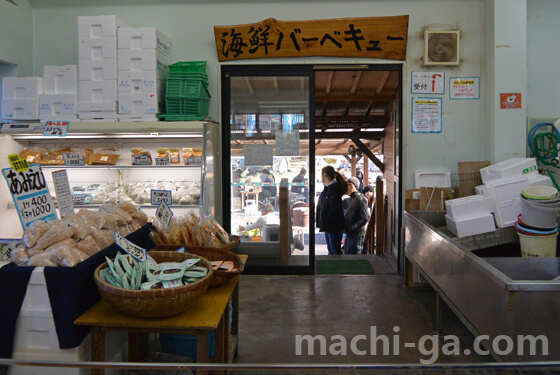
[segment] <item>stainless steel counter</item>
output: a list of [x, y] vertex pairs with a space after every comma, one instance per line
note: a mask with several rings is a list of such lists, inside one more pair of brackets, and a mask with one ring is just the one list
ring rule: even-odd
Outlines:
[[[560, 331], [556, 328], [560, 321], [560, 281], [552, 280], [560, 274], [560, 258], [521, 258], [517, 235], [513, 228], [506, 228], [490, 233], [460, 239], [453, 236], [445, 227], [445, 212], [405, 212], [405, 256], [420, 272], [475, 336], [488, 335], [488, 340], [482, 342], [496, 359], [511, 361], [529, 361], [560, 360]], [[543, 355], [537, 344], [537, 355], [530, 355], [528, 341], [523, 345], [518, 345], [519, 335], [545, 335], [548, 341], [548, 355]], [[499, 335], [506, 335], [513, 339], [515, 348], [511, 354], [502, 354], [508, 341]], [[492, 350], [492, 344], [501, 341], [497, 351]]]

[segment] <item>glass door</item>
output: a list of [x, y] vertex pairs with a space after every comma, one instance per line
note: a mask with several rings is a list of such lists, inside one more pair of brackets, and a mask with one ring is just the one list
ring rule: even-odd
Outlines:
[[241, 243], [237, 252], [249, 255], [247, 266], [250, 273], [289, 273], [296, 274], [313, 273], [314, 257], [314, 216], [313, 212], [314, 172], [314, 136], [314, 100], [314, 75], [310, 67], [276, 66], [222, 66], [222, 118], [224, 185], [224, 227], [231, 233], [241, 236]]

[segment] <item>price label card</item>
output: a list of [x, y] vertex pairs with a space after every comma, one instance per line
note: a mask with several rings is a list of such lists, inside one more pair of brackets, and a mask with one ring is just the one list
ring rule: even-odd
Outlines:
[[133, 243], [115, 231], [115, 243], [120, 247], [126, 252], [135, 258], [141, 261], [145, 261], [147, 258], [147, 250]]
[[156, 157], [155, 160], [155, 165], [160, 166], [168, 166], [170, 165], [170, 161], [169, 158], [163, 157]]
[[64, 160], [64, 164], [67, 166], [85, 166], [85, 160], [84, 156], [80, 153], [63, 153], [62, 156]]
[[156, 217], [163, 226], [167, 229], [171, 220], [173, 216], [173, 213], [166, 203], [163, 200], [156, 211], [155, 215]]
[[16, 172], [25, 171], [29, 169], [29, 165], [27, 161], [20, 158], [21, 157], [17, 154], [12, 154], [7, 157], [11, 166]]
[[53, 180], [56, 194], [57, 198], [57, 202], [61, 218], [69, 215], [74, 214], [74, 206], [71, 191], [68, 180], [67, 172], [63, 170], [52, 172]]
[[75, 205], [83, 205], [84, 203], [84, 194], [82, 193], [72, 193], [71, 195], [72, 203]]
[[202, 157], [200, 156], [192, 156], [187, 158], [188, 162], [188, 165], [202, 165]]
[[164, 202], [168, 205], [172, 205], [172, 191], [168, 190], [151, 190], [151, 204], [154, 205], [158, 205], [162, 202]]
[[43, 135], [46, 136], [55, 136], [62, 137], [66, 136], [68, 131], [69, 125], [69, 121], [47, 121], [43, 130]]
[[14, 202], [16, 206], [22, 227], [25, 229], [35, 220], [42, 220], [47, 221], [57, 219], [56, 209], [47, 186], [46, 181], [39, 164], [31, 164], [28, 170], [18, 172], [12, 168], [6, 168], [2, 170]]
[[149, 155], [134, 155], [132, 158], [132, 164], [135, 165], [151, 165], [151, 160]]

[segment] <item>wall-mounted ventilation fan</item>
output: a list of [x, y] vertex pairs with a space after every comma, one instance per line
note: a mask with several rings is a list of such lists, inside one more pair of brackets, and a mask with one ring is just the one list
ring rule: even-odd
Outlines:
[[460, 60], [459, 59], [460, 31], [456, 30], [450, 31], [428, 31], [426, 30], [424, 34], [425, 49], [424, 54], [424, 65], [432, 66], [443, 65], [459, 65]]

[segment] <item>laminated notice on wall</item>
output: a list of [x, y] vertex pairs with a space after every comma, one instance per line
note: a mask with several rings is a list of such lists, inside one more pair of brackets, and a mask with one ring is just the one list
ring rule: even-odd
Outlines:
[[273, 145], [245, 145], [243, 149], [244, 151], [244, 166], [255, 165], [259, 166], [264, 165], [273, 165]]
[[412, 133], [442, 133], [442, 98], [412, 97]]
[[280, 131], [276, 131], [275, 141], [276, 147], [276, 156], [299, 156], [299, 131], [282, 131], [278, 130]]

